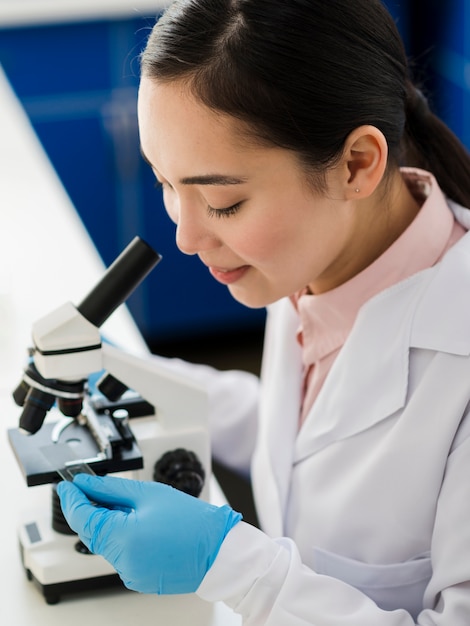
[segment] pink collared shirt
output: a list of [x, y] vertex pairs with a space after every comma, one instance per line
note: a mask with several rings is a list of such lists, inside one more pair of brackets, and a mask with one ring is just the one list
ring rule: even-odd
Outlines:
[[304, 382], [300, 424], [305, 420], [319, 392], [334, 361], [351, 330], [358, 312], [362, 305], [379, 292], [438, 262], [445, 253], [466, 231], [455, 219], [433, 175], [425, 171], [412, 168], [402, 168], [402, 174], [413, 195], [422, 205], [415, 219], [395, 242], [367, 268], [339, 287], [318, 295], [311, 295], [304, 290], [293, 297], [292, 301], [298, 312], [300, 321], [297, 337], [303, 349]]

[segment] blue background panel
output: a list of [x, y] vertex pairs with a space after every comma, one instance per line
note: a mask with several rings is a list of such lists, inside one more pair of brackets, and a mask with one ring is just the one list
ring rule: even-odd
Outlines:
[[440, 115], [470, 150], [470, 7], [470, 0], [453, 0], [448, 3], [441, 25], [435, 58], [436, 84], [435, 90], [438, 95], [438, 102]]
[[[136, 110], [139, 68], [138, 57], [155, 20], [155, 15], [141, 18], [5, 29], [0, 31], [0, 61], [32, 122], [35, 129], [106, 265], [110, 264], [136, 233], [142, 236], [164, 256], [162, 262], [130, 299], [129, 306], [146, 339], [151, 343], [215, 333], [261, 328], [265, 312], [247, 309], [233, 300], [226, 288], [215, 282], [197, 258], [184, 256], [177, 250], [174, 239], [174, 227], [164, 211], [160, 191], [155, 189], [153, 175], [140, 157]], [[384, 0], [395, 20], [409, 55], [436, 111], [470, 148], [470, 23], [470, 0]]]
[[155, 189], [153, 175], [140, 156], [136, 111], [138, 80], [138, 56], [155, 21], [154, 17], [138, 19], [80, 23], [0, 30], [0, 60], [56, 170], [106, 265], [110, 264], [136, 233], [144, 238], [162, 254], [163, 260], [129, 300], [129, 307], [148, 343], [153, 343], [218, 332], [228, 332], [263, 327], [265, 310], [250, 310], [234, 301], [226, 288], [217, 284], [197, 258], [184, 257], [176, 248], [174, 227], [164, 210], [160, 191]]

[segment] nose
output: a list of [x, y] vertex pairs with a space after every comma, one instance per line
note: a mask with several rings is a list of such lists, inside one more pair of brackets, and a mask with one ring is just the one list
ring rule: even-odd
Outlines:
[[184, 203], [180, 200], [177, 213], [176, 226], [176, 243], [181, 252], [188, 255], [193, 255], [203, 251], [211, 249], [220, 245], [220, 242], [211, 230], [208, 220], [203, 208], [197, 204]]

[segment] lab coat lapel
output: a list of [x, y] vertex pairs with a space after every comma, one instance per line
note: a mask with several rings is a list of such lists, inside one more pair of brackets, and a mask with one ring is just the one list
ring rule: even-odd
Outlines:
[[351, 333], [336, 360], [313, 407], [299, 432], [298, 421], [301, 400], [302, 368], [301, 350], [296, 340], [298, 318], [290, 302], [283, 300], [270, 307], [266, 336], [262, 383], [263, 387], [258, 444], [253, 463], [253, 484], [261, 525], [270, 536], [279, 536], [283, 533], [284, 515], [293, 466], [330, 444], [358, 433], [389, 417], [405, 406], [408, 390], [410, 348], [421, 348], [468, 355], [470, 351], [470, 312], [466, 298], [462, 296], [461, 307], [454, 307], [452, 317], [446, 309], [451, 295], [454, 302], [456, 292], [470, 290], [466, 284], [470, 269], [470, 234], [456, 244], [439, 265], [419, 273], [372, 298], [361, 310]]
[[[410, 347], [465, 355], [470, 353], [470, 312], [468, 302], [468, 277], [470, 273], [470, 232], [448, 251], [439, 264], [415, 275], [382, 292], [365, 304], [359, 314], [353, 329], [336, 360], [314, 405], [303, 425], [297, 441], [294, 462], [298, 462], [328, 445], [369, 428], [404, 407], [408, 389]], [[466, 227], [470, 226], [470, 211], [450, 202], [454, 215]], [[452, 311], [448, 311], [448, 302], [453, 302]]]
[[262, 529], [272, 536], [281, 536], [283, 532], [283, 515], [289, 486], [295, 440], [298, 429], [298, 419], [301, 395], [302, 375], [301, 349], [296, 339], [296, 332], [299, 322], [292, 305], [287, 299], [270, 306], [266, 332], [266, 342], [263, 360], [262, 374], [263, 398], [260, 408], [260, 419], [258, 443], [253, 463], [253, 485]]
[[349, 437], [370, 427], [401, 409], [405, 404], [408, 385], [408, 369], [411, 327], [416, 303], [432, 277], [431, 273], [425, 271], [377, 295], [361, 309], [353, 329], [336, 360], [312, 409], [307, 417], [299, 434], [295, 452], [294, 462], [299, 462], [336, 441]]

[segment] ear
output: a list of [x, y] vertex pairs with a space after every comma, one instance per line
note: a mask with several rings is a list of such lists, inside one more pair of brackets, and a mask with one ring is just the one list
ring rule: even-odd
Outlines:
[[382, 132], [374, 126], [364, 125], [354, 130], [346, 139], [342, 160], [343, 184], [344, 195], [349, 199], [370, 197], [380, 183], [387, 167], [388, 151], [388, 144]]

